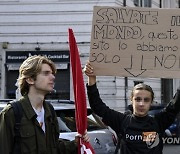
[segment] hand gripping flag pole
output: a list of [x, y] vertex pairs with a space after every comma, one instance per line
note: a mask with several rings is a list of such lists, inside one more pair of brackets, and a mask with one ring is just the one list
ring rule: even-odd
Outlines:
[[[68, 30], [69, 34], [69, 40], [70, 54], [72, 73], [73, 81], [74, 93], [75, 105], [76, 113], [75, 111], [76, 121], [76, 127], [79, 134], [84, 134], [87, 128], [87, 111], [86, 96], [85, 92], [84, 83], [81, 65], [78, 49], [72, 28]], [[94, 151], [90, 144], [91, 143], [85, 142], [80, 138], [79, 142], [78, 143], [78, 154], [94, 154]]]

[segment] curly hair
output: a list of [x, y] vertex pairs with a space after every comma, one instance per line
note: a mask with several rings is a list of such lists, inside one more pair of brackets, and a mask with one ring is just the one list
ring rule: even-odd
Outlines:
[[41, 70], [42, 64], [47, 64], [51, 67], [53, 74], [56, 74], [56, 70], [57, 72], [54, 62], [51, 61], [51, 60], [44, 56], [38, 55], [34, 55], [36, 56], [31, 56], [26, 59], [21, 65], [19, 71], [19, 76], [17, 80], [19, 89], [20, 89], [21, 95], [25, 95], [28, 94], [29, 90], [29, 85], [26, 81], [27, 78], [31, 78], [35, 80], [36, 80], [37, 75]]

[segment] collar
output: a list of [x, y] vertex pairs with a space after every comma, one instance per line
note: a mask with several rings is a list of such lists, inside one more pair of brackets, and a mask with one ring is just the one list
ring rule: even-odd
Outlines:
[[[28, 96], [26, 95], [22, 97], [21, 98], [19, 101], [21, 104], [25, 114], [28, 119], [33, 119], [31, 118], [37, 117], [37, 116], [31, 104]], [[51, 116], [51, 112], [49, 108], [47, 103], [46, 103], [44, 100], [43, 105], [45, 112], [45, 118], [47, 118]]]
[[132, 115], [135, 120], [136, 120], [141, 122], [142, 120], [142, 122], [148, 120], [149, 118], [149, 116], [148, 115], [141, 117], [137, 116], [133, 114]]

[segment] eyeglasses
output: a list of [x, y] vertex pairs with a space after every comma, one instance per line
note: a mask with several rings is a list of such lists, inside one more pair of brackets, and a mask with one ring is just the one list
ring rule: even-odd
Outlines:
[[140, 97], [137, 97], [133, 99], [137, 102], [140, 102], [144, 100], [144, 102], [150, 102], [151, 100], [151, 98], [147, 97], [144, 98], [144, 99]]

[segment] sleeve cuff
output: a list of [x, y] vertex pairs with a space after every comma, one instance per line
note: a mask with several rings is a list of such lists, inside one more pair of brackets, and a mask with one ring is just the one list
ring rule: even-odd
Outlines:
[[97, 87], [96, 82], [95, 84], [90, 86], [91, 85], [86, 84], [87, 89], [88, 93], [93, 93], [97, 91], [98, 90]]

